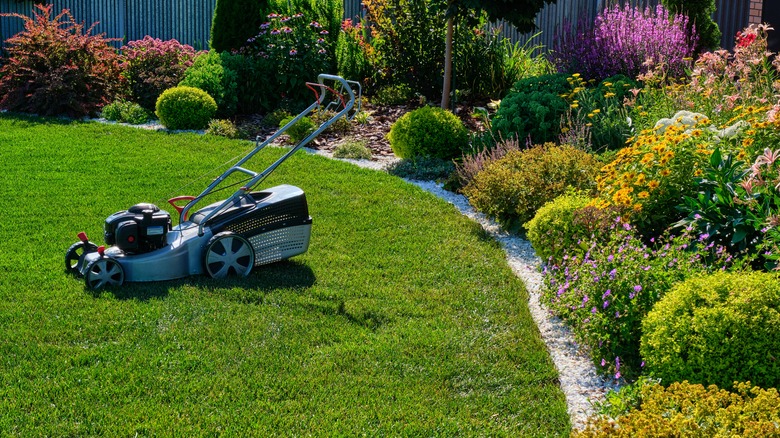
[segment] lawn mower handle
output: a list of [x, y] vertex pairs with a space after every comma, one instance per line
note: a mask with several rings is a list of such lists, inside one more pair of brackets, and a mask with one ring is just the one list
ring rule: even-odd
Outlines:
[[216, 215], [238, 198], [251, 191], [252, 188], [263, 180], [269, 175], [284, 161], [316, 137], [342, 116], [347, 116], [355, 105], [356, 97], [351, 85], [357, 85], [360, 94], [362, 90], [360, 84], [354, 81], [349, 81], [339, 76], [321, 73], [318, 77], [318, 83], [325, 90], [335, 91], [324, 85], [326, 80], [338, 82], [350, 98], [345, 102], [336, 96], [344, 107], [331, 118], [322, 123], [319, 127], [262, 172], [256, 173], [241, 166], [266, 146], [271, 143], [300, 120], [322, 105], [325, 101], [328, 92], [324, 92], [316, 98], [315, 102], [271, 136], [261, 143], [257, 140], [255, 148], [211, 183], [206, 189], [187, 204], [180, 212], [180, 224], [188, 217], [190, 209], [198, 202], [212, 191], [233, 172], [240, 172], [248, 174], [253, 178], [222, 203], [218, 208], [214, 209], [203, 218], [199, 224], [198, 234], [202, 235], [205, 224]]

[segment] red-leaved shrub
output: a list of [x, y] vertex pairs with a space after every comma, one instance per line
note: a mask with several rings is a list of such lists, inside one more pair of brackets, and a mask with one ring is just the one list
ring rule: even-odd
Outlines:
[[131, 41], [121, 48], [124, 58], [122, 75], [127, 81], [132, 99], [148, 110], [154, 110], [157, 99], [163, 91], [177, 86], [184, 77], [184, 73], [192, 64], [197, 53], [192, 46], [180, 43], [175, 39], [164, 41], [147, 35], [141, 40]]
[[119, 82], [119, 57], [115, 49], [109, 45], [112, 39], [105, 38], [105, 34], [91, 35], [94, 25], [85, 30], [83, 23], [78, 23], [67, 9], [52, 18], [52, 5], [36, 5], [32, 17], [16, 14], [0, 14], [23, 19], [25, 30], [6, 40], [9, 57], [0, 69], [0, 108], [43, 115], [65, 115], [75, 117], [93, 114], [101, 107], [111, 101]]

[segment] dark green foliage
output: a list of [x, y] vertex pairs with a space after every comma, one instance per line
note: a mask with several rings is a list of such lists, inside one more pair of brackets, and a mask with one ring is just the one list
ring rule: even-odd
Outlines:
[[549, 143], [521, 151], [511, 150], [502, 158], [485, 164], [483, 168], [463, 190], [472, 205], [479, 210], [509, 226], [522, 224], [532, 219], [538, 209], [548, 201], [565, 193], [569, 187], [589, 192], [595, 188], [595, 178], [599, 165], [593, 157], [585, 152], [570, 146], [559, 146]]
[[248, 39], [257, 34], [260, 25], [264, 20], [264, 16], [268, 4], [267, 0], [217, 0], [212, 21], [210, 47], [218, 52], [228, 51], [239, 49]]
[[268, 105], [263, 104], [267, 97], [264, 92], [265, 90], [264, 86], [268, 81], [263, 75], [265, 71], [261, 61], [251, 56], [222, 52], [220, 56], [223, 68], [227, 71], [232, 71], [236, 73], [236, 93], [237, 97], [236, 108], [236, 113], [241, 114], [250, 114], [259, 112]]
[[223, 58], [238, 56], [223, 52], [210, 51], [195, 58], [193, 65], [184, 72], [184, 79], [178, 84], [202, 89], [213, 97], [218, 107], [217, 115], [221, 117], [228, 117], [234, 115], [237, 108], [238, 96], [237, 73], [225, 65]]
[[[722, 34], [717, 23], [711, 18], [716, 9], [715, 0], [661, 0], [662, 5], [674, 13], [681, 13], [689, 17], [689, 27], [695, 27], [695, 32], [698, 37], [697, 48], [697, 52], [702, 52], [716, 49], [720, 46]], [[693, 32], [689, 28], [689, 34]]]
[[378, 90], [372, 99], [372, 102], [379, 105], [398, 105], [407, 103], [414, 98], [414, 92], [407, 84], [396, 84], [394, 85], [384, 86]]
[[492, 122], [493, 133], [496, 137], [507, 138], [516, 136], [523, 142], [529, 137], [533, 143], [540, 143], [555, 140], [560, 132], [561, 117], [570, 105], [560, 96], [571, 91], [571, 86], [565, 74], [553, 74], [529, 78], [518, 81], [508, 95], [502, 100], [501, 105]]
[[426, 106], [405, 114], [394, 123], [388, 136], [392, 148], [395, 154], [402, 158], [413, 160], [424, 157], [434, 157], [447, 160], [460, 156], [468, 143], [468, 132], [460, 119], [448, 111], [437, 108]]
[[643, 321], [640, 351], [650, 374], [664, 382], [687, 381], [708, 385], [713, 384], [729, 389], [735, 381], [749, 381], [764, 387], [777, 387], [780, 382], [780, 284], [776, 274], [757, 273], [720, 273], [688, 280], [676, 286], [661, 299]]
[[514, 25], [520, 32], [528, 32], [533, 31], [536, 27], [535, 22], [535, 18], [539, 11], [547, 4], [554, 4], [557, 0], [455, 0], [463, 6], [473, 9], [481, 9], [486, 11], [491, 20], [505, 20]]
[[24, 20], [25, 30], [7, 40], [8, 62], [0, 62], [0, 108], [44, 115], [64, 115], [78, 117], [94, 114], [118, 94], [119, 72], [118, 55], [104, 34], [90, 35], [92, 28], [85, 29], [84, 24], [77, 22], [67, 9], [52, 18], [52, 6], [36, 5], [32, 17], [15, 14], [0, 14], [5, 17], [14, 17]]
[[217, 105], [213, 98], [204, 91], [193, 87], [181, 86], [165, 90], [157, 100], [156, 113], [161, 122], [166, 128], [175, 130], [188, 129], [204, 129], [216, 113]]

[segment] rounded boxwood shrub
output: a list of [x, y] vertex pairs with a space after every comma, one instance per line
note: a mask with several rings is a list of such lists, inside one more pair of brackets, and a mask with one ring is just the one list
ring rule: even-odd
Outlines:
[[728, 388], [736, 381], [749, 381], [764, 387], [777, 387], [780, 383], [780, 285], [776, 275], [765, 273], [719, 273], [709, 276], [690, 279], [677, 285], [658, 302], [643, 322], [640, 351], [649, 372], [664, 382], [671, 382], [687, 380], [693, 383], [712, 384]]
[[401, 158], [413, 160], [420, 157], [433, 157], [448, 160], [461, 155], [462, 151], [468, 144], [468, 132], [460, 119], [453, 114], [443, 109], [426, 106], [405, 114], [394, 123], [388, 136], [392, 149], [396, 155]]
[[600, 165], [592, 155], [570, 146], [558, 146], [548, 143], [520, 151], [511, 150], [503, 157], [484, 166], [464, 188], [463, 192], [475, 208], [507, 225], [526, 222], [532, 219], [537, 210], [547, 201], [565, 193], [569, 187], [587, 192], [593, 191], [595, 187], [595, 177]]
[[156, 107], [156, 114], [164, 126], [169, 129], [204, 129], [216, 113], [217, 105], [213, 98], [206, 92], [198, 88], [183, 86], [166, 89], [157, 100]]
[[575, 212], [587, 206], [590, 198], [573, 191], [569, 191], [563, 195], [557, 197], [553, 200], [544, 204], [530, 221], [525, 223], [524, 227], [527, 231], [527, 238], [537, 254], [543, 261], [551, 263], [559, 263], [566, 250], [570, 252], [580, 246], [580, 240], [584, 241], [583, 245], [587, 245], [587, 241], [590, 236], [584, 233], [574, 225], [574, 216]]

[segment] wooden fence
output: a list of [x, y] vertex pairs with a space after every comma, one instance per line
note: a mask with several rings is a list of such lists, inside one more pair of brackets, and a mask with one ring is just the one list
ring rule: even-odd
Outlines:
[[[126, 41], [136, 40], [148, 35], [163, 39], [175, 38], [181, 42], [192, 45], [197, 49], [208, 48], [211, 20], [216, 0], [51, 0], [56, 14], [66, 7], [73, 12], [77, 21], [83, 21], [88, 25], [94, 22], [99, 22], [95, 29], [95, 33], [103, 33], [112, 38], [120, 38]], [[556, 32], [565, 22], [576, 23], [581, 17], [592, 21], [608, 0], [558, 0], [556, 4], [545, 6], [535, 20], [541, 34], [530, 44], [553, 48]], [[729, 49], [733, 47], [734, 34], [749, 24], [749, 0], [716, 0], [717, 11], [713, 17], [723, 32], [722, 46]], [[0, 0], [0, 12], [14, 12], [29, 16], [33, 6], [33, 0]], [[0, 17], [0, 42], [23, 30], [23, 21], [17, 18]], [[514, 41], [526, 42], [534, 33], [521, 34], [509, 25], [499, 23], [492, 25]], [[359, 17], [362, 13], [361, 0], [344, 0], [344, 17]], [[640, 5], [655, 5], [659, 0], [635, 0]]]

